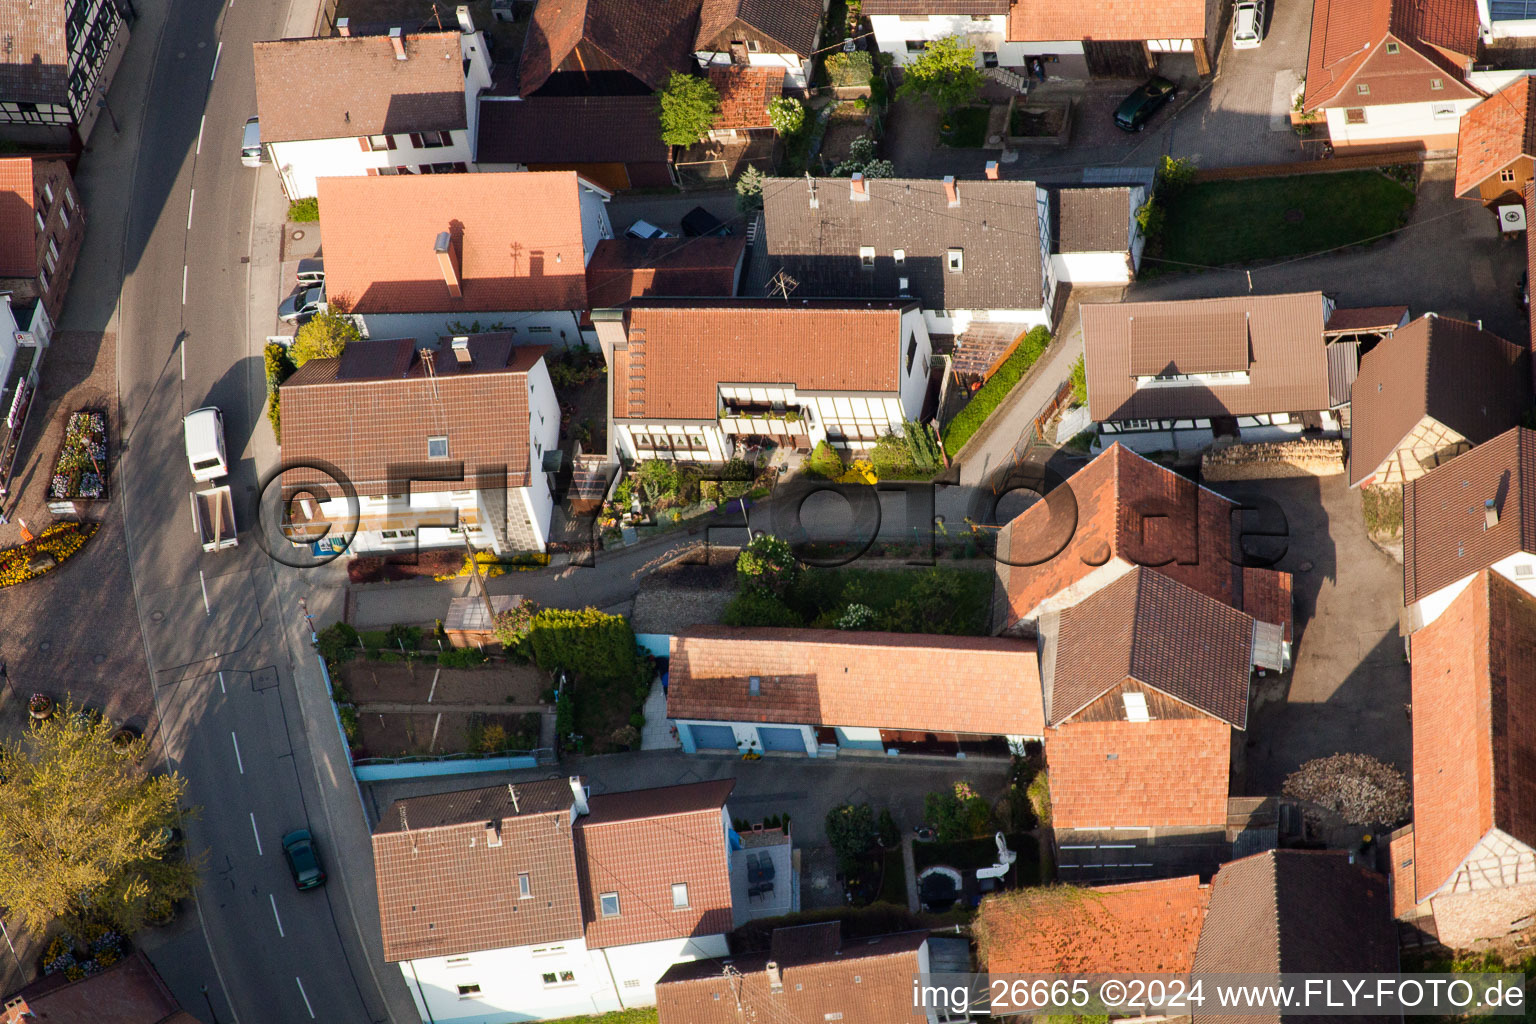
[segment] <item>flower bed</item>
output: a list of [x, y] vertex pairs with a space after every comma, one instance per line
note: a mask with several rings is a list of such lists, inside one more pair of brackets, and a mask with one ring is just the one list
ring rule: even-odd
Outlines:
[[79, 939], [66, 932], [54, 937], [42, 957], [42, 968], [45, 975], [61, 973], [73, 982], [98, 973], [119, 962], [126, 954], [126, 941], [122, 935], [100, 924], [91, 923], [86, 925]]
[[0, 551], [0, 587], [12, 586], [39, 577], [56, 568], [80, 549], [97, 531], [99, 525], [92, 523], [59, 522], [47, 527], [40, 536], [33, 541]]
[[53, 475], [49, 495], [53, 500], [89, 499], [98, 500], [107, 498], [106, 472], [108, 463], [106, 414], [99, 411], [85, 410], [71, 414]]

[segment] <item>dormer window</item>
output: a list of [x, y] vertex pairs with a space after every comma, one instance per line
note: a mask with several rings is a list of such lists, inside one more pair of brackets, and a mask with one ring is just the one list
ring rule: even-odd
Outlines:
[[1138, 692], [1127, 692], [1122, 695], [1127, 721], [1132, 722], [1149, 722], [1150, 718], [1145, 694]]
[[447, 436], [432, 436], [427, 439], [428, 459], [445, 459], [449, 458], [449, 445]]
[[950, 248], [947, 253], [947, 268], [949, 273], [961, 273], [963, 270], [963, 250], [956, 248]]
[[875, 264], [875, 249], [871, 246], [861, 246], [859, 252], [861, 267], [868, 269], [874, 268]]
[[605, 918], [619, 916], [620, 912], [619, 894], [615, 892], [600, 894], [600, 915]]
[[1385, 45], [1385, 52], [1390, 55], [1397, 55], [1400, 51], [1400, 47], [1399, 43], [1392, 41], [1388, 41]]

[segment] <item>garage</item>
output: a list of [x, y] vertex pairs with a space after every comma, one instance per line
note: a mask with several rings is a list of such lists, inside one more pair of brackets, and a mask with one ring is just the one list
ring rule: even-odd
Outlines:
[[733, 730], [730, 726], [693, 724], [688, 726], [694, 741], [696, 748], [735, 751], [737, 746]]
[[797, 728], [758, 727], [759, 740], [764, 752], [774, 751], [783, 752], [806, 753], [802, 730]]

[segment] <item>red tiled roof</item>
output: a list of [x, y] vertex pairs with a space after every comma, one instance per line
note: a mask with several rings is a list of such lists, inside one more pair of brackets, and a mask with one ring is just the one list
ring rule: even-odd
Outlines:
[[1232, 726], [1217, 719], [1200, 716], [1133, 723], [1122, 721], [1072, 721], [1058, 728], [1048, 728], [1045, 736], [1054, 827], [1090, 829], [1126, 826], [1161, 827], [1225, 825], [1229, 790]]
[[[0, 62], [0, 95], [8, 102], [54, 103], [64, 105], [69, 103], [68, 76], [70, 61], [70, 46], [67, 28], [70, 23], [71, 4], [66, 0], [0, 0], [0, 24], [6, 27], [5, 61]], [[101, 18], [121, 20], [122, 16], [110, 8], [101, 12]]]
[[1374, 306], [1368, 307], [1335, 308], [1328, 318], [1325, 328], [1326, 335], [1394, 329], [1402, 324], [1409, 313], [1408, 306]]
[[[672, 638], [667, 716], [677, 719], [769, 722], [993, 735], [1039, 736], [1044, 728], [1036, 643], [1022, 640], [830, 630], [727, 627], [695, 627]], [[749, 678], [759, 678], [760, 695], [749, 695]]]
[[362, 496], [378, 496], [399, 492], [389, 484], [389, 467], [425, 462], [428, 436], [447, 436], [450, 460], [464, 465], [465, 480], [413, 481], [412, 491], [448, 491], [495, 484], [476, 475], [483, 469], [505, 467], [507, 487], [526, 486], [530, 469], [528, 378], [547, 350], [544, 346], [514, 347], [508, 335], [481, 335], [470, 338], [471, 365], [462, 368], [452, 353], [439, 347], [433, 380], [425, 376], [415, 340], [355, 342], [337, 359], [311, 360], [282, 385], [282, 451], [289, 464], [321, 459], [342, 470]]
[[975, 924], [981, 969], [994, 975], [1044, 973], [1188, 974], [1193, 967], [1196, 948], [1211, 892], [1193, 876], [1091, 888], [1059, 888], [1027, 889], [985, 896], [980, 905]]
[[[537, 172], [320, 178], [317, 183], [330, 300], [349, 302], [353, 313], [467, 313], [586, 309], [580, 180], [574, 172]], [[451, 297], [433, 246], [437, 236], [447, 230], [459, 255], [462, 298]]]
[[405, 35], [406, 60], [398, 60], [390, 38], [382, 35], [288, 39], [254, 43], [254, 69], [262, 143], [355, 138], [368, 135], [457, 130], [467, 128], [465, 84], [459, 31]]
[[[928, 936], [926, 930], [844, 941], [834, 954], [817, 956], [786, 955], [780, 938], [788, 933], [827, 929], [824, 924], [775, 929], [773, 952], [732, 956], [729, 961], [711, 959], [672, 965], [656, 985], [657, 1011], [661, 1024], [740, 1024], [744, 1017], [737, 1010], [738, 996], [744, 1009], [761, 1010], [763, 1017], [747, 1017], [766, 1023], [777, 1020], [788, 1022], [838, 1021], [842, 1024], [890, 1024], [908, 1019], [912, 1010], [911, 983], [921, 969], [919, 952]], [[765, 968], [771, 958], [778, 965], [783, 991], [773, 991]], [[727, 962], [740, 977], [739, 986], [727, 972]]]
[[729, 65], [711, 65], [707, 71], [708, 78], [720, 94], [721, 112], [712, 127], [719, 130], [732, 129], [769, 128], [772, 124], [768, 114], [768, 103], [782, 96], [784, 76], [782, 68]]
[[743, 261], [746, 242], [744, 234], [725, 237], [706, 237], [641, 240], [627, 238], [599, 240], [586, 269], [586, 288], [591, 309], [620, 307], [631, 299], [654, 296], [686, 296], [729, 297], [735, 295], [738, 269]]
[[1437, 619], [1412, 635], [1413, 770], [1415, 887], [1420, 900], [1435, 894], [1489, 830], [1496, 827], [1520, 842], [1536, 845], [1536, 777], [1528, 770], [1536, 760], [1536, 599], [1496, 572], [1483, 570]]
[[630, 345], [614, 354], [613, 418], [716, 420], [718, 408], [717, 385], [722, 382], [783, 383], [808, 391], [877, 392], [888, 396], [898, 392], [903, 351], [902, 312], [916, 305], [909, 301], [869, 302], [804, 301], [788, 304], [764, 300], [736, 300], [725, 302], [647, 300], [635, 302], [626, 315]]
[[1536, 157], [1536, 105], [1531, 102], [1531, 77], [1524, 75], [1472, 108], [1461, 118], [1458, 135], [1455, 195], [1471, 197], [1480, 184], [1521, 157]]
[[1057, 0], [1017, 0], [1010, 11], [1007, 37], [1010, 42], [1036, 42], [1066, 40], [1137, 41], [1152, 39], [1203, 39], [1206, 35], [1206, 4], [1201, 0], [1169, 0], [1154, 4], [1137, 4], [1121, 0], [1089, 0], [1083, 3], [1062, 3]]
[[70, 982], [62, 973], [46, 976], [11, 994], [5, 1001], [9, 1010], [28, 1010], [31, 1014], [20, 1019], [51, 1024], [197, 1024], [197, 1019], [184, 1011], [143, 952], [138, 949], [126, 958], [98, 974]]
[[[586, 941], [588, 949], [730, 932], [733, 925], [724, 803], [734, 783], [732, 779], [659, 789], [590, 797], [591, 815], [577, 820], [576, 840]], [[619, 914], [607, 917], [601, 915], [601, 895], [618, 893]], [[687, 885], [687, 907], [674, 907], [673, 884]]]
[[1115, 443], [1056, 490], [1002, 528], [999, 537], [998, 571], [1006, 605], [1006, 626], [1030, 616], [1045, 601], [1084, 578], [1111, 559], [1155, 567], [1159, 573], [1235, 608], [1243, 608], [1241, 567], [1233, 564], [1233, 502]]
[[[1410, 606], [1422, 598], [1520, 551], [1536, 553], [1536, 432], [1517, 427], [1478, 446], [1404, 486], [1404, 604]], [[1485, 501], [1494, 500], [1498, 522], [1486, 527]]]
[[0, 158], [0, 277], [31, 277], [37, 273], [37, 241], [33, 162], [31, 157]]
[[[664, 87], [672, 71], [689, 71], [693, 63], [691, 52], [698, 20], [699, 4], [679, 1], [660, 3], [637, 0], [538, 0], [524, 40], [519, 69], [519, 90], [525, 97], [545, 84], [555, 71], [578, 70], [600, 73], [617, 69], [626, 72], [654, 90]], [[569, 68], [563, 66], [580, 47], [582, 51]]]
[[[1481, 95], [1462, 81], [1461, 62], [1475, 55], [1479, 28], [1475, 0], [1319, 0], [1314, 4], [1304, 99], [1306, 111], [1329, 105], [1353, 107], [1468, 98]], [[1358, 83], [1369, 85], [1369, 94], [1359, 94], [1354, 86]], [[1430, 79], [1441, 78], [1442, 89], [1431, 89]], [[1389, 41], [1397, 47], [1398, 53], [1386, 52]]]
[[1242, 575], [1243, 583], [1243, 595], [1242, 610], [1258, 622], [1274, 624], [1282, 627], [1284, 639], [1289, 642], [1292, 638], [1294, 614], [1293, 579], [1291, 573], [1257, 567], [1244, 567]]

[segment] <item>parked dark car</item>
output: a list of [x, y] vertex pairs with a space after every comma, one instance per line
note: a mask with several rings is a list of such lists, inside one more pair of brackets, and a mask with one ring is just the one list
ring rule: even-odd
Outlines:
[[1154, 76], [1137, 88], [1115, 109], [1114, 118], [1115, 125], [1125, 131], [1141, 131], [1156, 113], [1177, 95], [1177, 87], [1175, 83], [1159, 76]]
[[309, 830], [301, 829], [286, 834], [282, 839], [282, 847], [296, 886], [300, 891], [316, 888], [325, 884], [326, 875], [320, 862], [318, 851]]
[[731, 232], [730, 228], [700, 205], [694, 208], [682, 218], [681, 225], [684, 236], [694, 237], [703, 236], [728, 236]]

